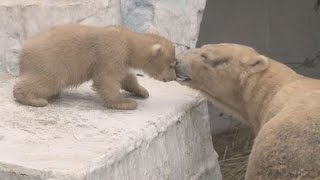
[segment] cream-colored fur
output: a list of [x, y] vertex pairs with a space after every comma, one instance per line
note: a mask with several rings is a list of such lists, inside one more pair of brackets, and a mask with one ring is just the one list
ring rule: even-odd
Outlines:
[[283, 64], [261, 55], [253, 49], [249, 47], [235, 44], [219, 44], [215, 45], [206, 45], [198, 49], [191, 49], [177, 56], [178, 62], [176, 69], [177, 76], [184, 80], [181, 83], [201, 91], [214, 103], [242, 120], [251, 126], [256, 136], [252, 151], [249, 158], [249, 162], [246, 175], [246, 180], [285, 180], [297, 179], [301, 180], [314, 179], [320, 179], [320, 80], [313, 79], [302, 76], [296, 73], [288, 67]]
[[72, 24], [51, 27], [43, 31], [26, 41], [23, 47], [20, 59], [20, 76], [14, 88], [13, 93], [16, 100], [22, 104], [34, 106], [46, 106], [49, 99], [58, 95], [63, 88], [79, 86], [81, 83], [93, 79], [93, 86], [101, 96], [108, 108], [129, 110], [130, 109], [136, 109], [137, 103], [131, 99], [122, 97], [118, 90], [122, 89], [131, 92], [143, 98], [147, 98], [149, 95], [147, 90], [138, 84], [137, 80], [134, 74], [129, 71], [132, 69], [138, 69], [145, 72], [154, 78], [163, 81], [169, 81], [174, 80], [176, 75], [174, 70], [175, 60], [175, 52], [174, 47], [170, 41], [158, 35], [152, 34], [135, 33], [124, 28], [115, 26], [105, 27], [98, 27]]

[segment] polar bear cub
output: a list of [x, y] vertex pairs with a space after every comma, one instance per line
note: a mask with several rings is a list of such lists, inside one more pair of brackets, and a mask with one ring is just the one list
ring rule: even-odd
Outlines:
[[115, 26], [103, 27], [98, 27], [74, 24], [56, 26], [46, 29], [27, 40], [23, 46], [20, 58], [20, 75], [13, 89], [13, 94], [16, 100], [22, 104], [39, 107], [48, 105], [48, 99], [57, 96], [63, 88], [80, 86], [84, 81], [93, 80], [93, 86], [102, 98], [107, 108], [126, 110], [131, 110], [136, 109], [137, 104], [134, 100], [121, 96], [119, 90], [122, 89], [131, 92], [140, 97], [147, 98], [149, 95], [147, 90], [139, 84], [131, 69], [136, 69], [141, 70], [158, 80], [165, 81], [170, 81], [176, 78], [174, 67], [176, 62], [175, 57], [175, 49], [170, 41], [158, 35], [149, 33], [136, 33], [124, 28]]

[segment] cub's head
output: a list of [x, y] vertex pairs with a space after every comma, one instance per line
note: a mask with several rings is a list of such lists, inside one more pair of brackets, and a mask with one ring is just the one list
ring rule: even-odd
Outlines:
[[239, 97], [241, 93], [241, 84], [243, 80], [252, 75], [260, 73], [269, 67], [269, 59], [261, 55], [251, 48], [246, 46], [235, 44], [216, 44], [214, 45], [207, 45], [200, 47], [202, 48], [188, 50], [178, 55], [177, 58], [176, 72], [178, 81], [193, 88], [200, 90], [212, 100], [223, 106], [228, 106], [229, 109], [236, 109], [241, 107], [235, 107], [240, 103]]
[[175, 48], [171, 42], [164, 38], [157, 35], [151, 34], [152, 38], [156, 39], [157, 42], [152, 44], [149, 50], [150, 50], [150, 54], [148, 62], [144, 65], [144, 71], [154, 78], [158, 80], [168, 82], [166, 81], [171, 81], [176, 79], [175, 67], [176, 63], [175, 54]]

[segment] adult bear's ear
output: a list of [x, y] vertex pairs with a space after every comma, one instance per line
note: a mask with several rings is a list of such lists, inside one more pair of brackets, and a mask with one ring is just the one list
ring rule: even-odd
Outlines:
[[154, 57], [158, 56], [158, 54], [159, 56], [162, 51], [162, 46], [159, 44], [154, 44], [153, 46], [152, 44], [151, 50], [153, 58]]
[[266, 57], [262, 55], [258, 55], [258, 56], [254, 58], [246, 59], [242, 60], [242, 63], [248, 68], [248, 72], [251, 73], [256, 73], [261, 72], [265, 70], [269, 67], [269, 59]]

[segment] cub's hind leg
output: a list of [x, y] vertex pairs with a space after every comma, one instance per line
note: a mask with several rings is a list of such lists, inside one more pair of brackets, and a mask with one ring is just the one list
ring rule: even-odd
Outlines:
[[42, 107], [47, 105], [48, 103], [48, 98], [56, 94], [60, 91], [60, 89], [58, 85], [55, 81], [50, 79], [43, 76], [27, 74], [20, 76], [13, 88], [13, 95], [16, 101], [22, 104], [37, 107]]

